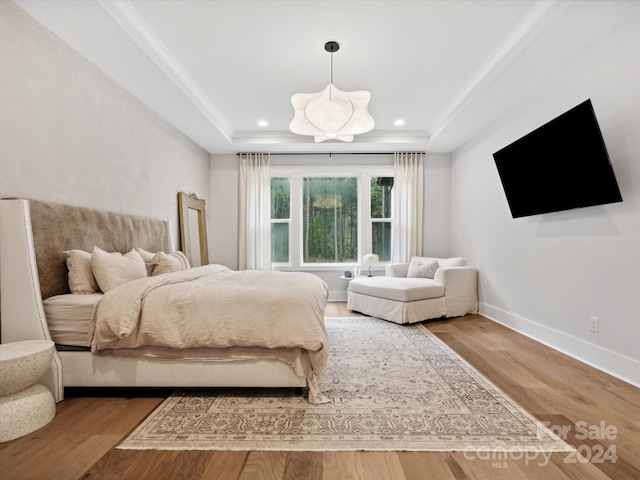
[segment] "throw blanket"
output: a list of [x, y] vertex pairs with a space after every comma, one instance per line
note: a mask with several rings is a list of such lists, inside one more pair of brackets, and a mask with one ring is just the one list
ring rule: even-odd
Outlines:
[[[238, 354], [230, 360], [245, 359], [253, 347], [270, 349], [271, 356], [292, 364], [297, 373], [309, 380], [311, 403], [322, 402], [317, 390], [316, 378], [326, 366], [329, 351], [328, 338], [323, 319], [328, 293], [327, 285], [315, 275], [299, 272], [255, 271], [233, 271], [221, 265], [207, 265], [186, 270], [130, 281], [105, 293], [94, 312], [91, 331], [93, 353], [151, 356], [175, 358], [177, 350], [188, 352], [185, 358], [205, 360], [210, 359], [220, 360], [222, 348]], [[289, 349], [298, 353], [295, 360], [283, 353]], [[196, 349], [213, 349], [211, 354]]]

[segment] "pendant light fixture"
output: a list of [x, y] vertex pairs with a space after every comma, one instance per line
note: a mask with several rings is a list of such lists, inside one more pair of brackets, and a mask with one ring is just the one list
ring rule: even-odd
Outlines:
[[316, 143], [328, 140], [340, 140], [346, 142], [352, 142], [355, 135], [365, 133], [373, 129], [375, 122], [367, 110], [371, 95], [368, 91], [361, 91], [345, 92], [338, 89], [333, 85], [333, 53], [339, 50], [339, 44], [333, 40], [325, 44], [325, 50], [331, 54], [331, 61], [330, 82], [325, 89], [317, 93], [302, 93], [294, 94], [291, 98], [291, 102], [294, 109], [294, 117], [290, 124], [290, 131], [297, 134], [313, 136]]

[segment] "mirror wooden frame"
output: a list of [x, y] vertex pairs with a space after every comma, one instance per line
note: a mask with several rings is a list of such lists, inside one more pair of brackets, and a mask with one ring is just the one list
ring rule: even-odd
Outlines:
[[178, 197], [181, 249], [186, 256], [192, 266], [199, 266], [208, 264], [208, 254], [205, 203], [204, 199], [200, 199], [194, 194], [190, 195], [184, 192], [179, 192]]

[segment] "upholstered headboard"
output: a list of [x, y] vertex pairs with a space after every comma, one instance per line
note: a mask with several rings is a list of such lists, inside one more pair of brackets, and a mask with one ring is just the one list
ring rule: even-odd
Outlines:
[[150, 251], [171, 251], [171, 235], [168, 222], [158, 219], [71, 206], [48, 202], [29, 200], [34, 248], [41, 291], [43, 299], [59, 294], [70, 293], [67, 277], [67, 269], [63, 250], [79, 249], [91, 252], [96, 245], [105, 251], [125, 253], [133, 248], [138, 247]]

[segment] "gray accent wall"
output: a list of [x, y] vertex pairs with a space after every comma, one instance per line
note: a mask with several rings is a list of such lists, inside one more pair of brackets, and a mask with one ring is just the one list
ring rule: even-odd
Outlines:
[[161, 218], [171, 221], [175, 246], [179, 244], [177, 194], [181, 190], [207, 199], [209, 195], [209, 154], [167, 122], [27, 14], [12, 2], [2, 1], [0, 7], [0, 142], [0, 197], [23, 197]]

